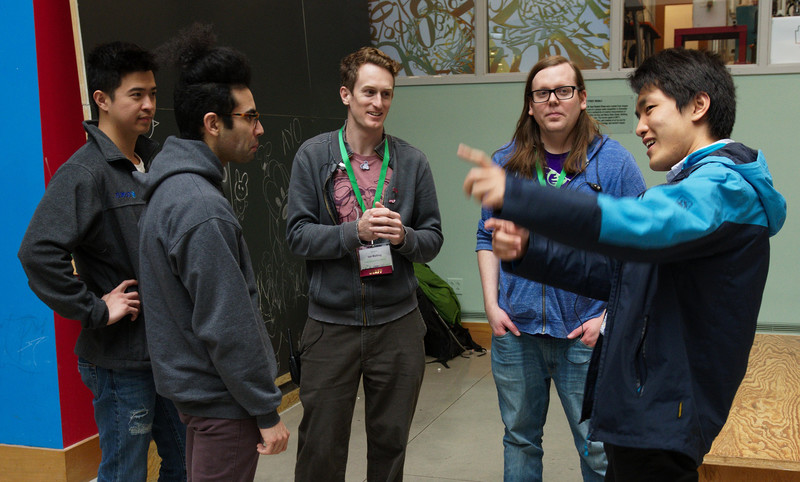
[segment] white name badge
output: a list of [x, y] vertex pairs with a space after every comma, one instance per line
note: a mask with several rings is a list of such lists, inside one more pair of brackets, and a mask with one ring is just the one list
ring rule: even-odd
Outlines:
[[358, 251], [361, 277], [366, 277], [378, 275], [391, 274], [393, 270], [392, 256], [389, 244], [380, 244], [378, 245], [371, 245], [360, 247]]

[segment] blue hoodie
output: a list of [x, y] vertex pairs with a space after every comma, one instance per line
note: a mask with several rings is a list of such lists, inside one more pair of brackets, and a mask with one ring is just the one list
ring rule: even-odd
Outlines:
[[[545, 188], [508, 177], [504, 199], [515, 199], [496, 214], [534, 230], [525, 257], [504, 265], [504, 269], [608, 302], [608, 325], [592, 357], [584, 405], [584, 417], [591, 417], [590, 438], [619, 446], [676, 451], [691, 456], [699, 466], [726, 420], [734, 397], [746, 371], [769, 265], [769, 238], [780, 230], [786, 218], [786, 201], [775, 189], [762, 153], [738, 143], [720, 141], [687, 156], [679, 173], [666, 184], [652, 188], [639, 197], [618, 199], [603, 195], [587, 196]], [[548, 206], [536, 211], [523, 209], [526, 205]]]
[[[521, 332], [563, 338], [583, 323], [602, 314], [605, 307], [605, 302], [577, 295], [568, 291], [557, 289], [501, 270], [499, 274], [499, 290], [498, 303]], [[597, 136], [588, 147], [586, 168], [560, 188], [566, 190], [572, 190], [595, 194], [595, 186], [600, 187], [602, 192], [615, 197], [636, 196], [645, 190], [645, 182], [633, 156], [617, 142], [605, 136]], [[492, 235], [484, 226], [484, 222], [492, 216], [491, 210], [483, 208], [478, 226], [476, 251], [492, 249]], [[507, 143], [492, 156], [496, 164], [505, 166], [514, 150], [514, 143]]]

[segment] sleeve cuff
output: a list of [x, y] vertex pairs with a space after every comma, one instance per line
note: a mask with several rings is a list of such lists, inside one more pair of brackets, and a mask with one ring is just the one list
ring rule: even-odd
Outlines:
[[280, 417], [277, 412], [278, 411], [274, 411], [264, 415], [260, 415], [256, 417], [258, 427], [261, 429], [267, 429], [272, 427], [276, 425], [280, 422]]

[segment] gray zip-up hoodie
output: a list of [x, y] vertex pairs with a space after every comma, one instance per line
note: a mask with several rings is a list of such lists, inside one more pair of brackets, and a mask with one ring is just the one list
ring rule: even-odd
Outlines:
[[281, 391], [275, 386], [276, 360], [259, 308], [259, 297], [248, 251], [239, 222], [222, 192], [223, 165], [205, 142], [169, 137], [147, 174], [138, 176], [143, 183], [148, 204], [140, 221], [140, 291], [147, 320], [147, 336], [157, 390], [175, 403], [183, 414], [212, 418], [239, 419], [256, 417], [260, 428], [268, 428], [278, 423], [277, 408], [281, 401]]
[[390, 164], [393, 174], [382, 198], [386, 207], [400, 214], [406, 232], [404, 244], [392, 248], [393, 274], [361, 279], [356, 249], [362, 245], [358, 237], [356, 221], [340, 223], [333, 200], [333, 177], [337, 169], [343, 169], [337, 130], [321, 134], [304, 142], [295, 156], [290, 182], [288, 200], [287, 239], [291, 252], [305, 258], [309, 283], [309, 316], [314, 319], [341, 325], [377, 325], [393, 321], [408, 313], [418, 305], [415, 293], [417, 285], [412, 262], [429, 262], [438, 254], [443, 242], [441, 223], [433, 177], [427, 159], [423, 153], [399, 138], [386, 135], [375, 150], [379, 157], [383, 156], [385, 142], [389, 142]]

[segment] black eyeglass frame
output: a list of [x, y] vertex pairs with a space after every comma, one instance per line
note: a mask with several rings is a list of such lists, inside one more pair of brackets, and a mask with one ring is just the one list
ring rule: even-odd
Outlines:
[[[553, 89], [539, 89], [528, 91], [527, 95], [533, 103], [544, 103], [549, 102], [552, 95], [555, 95], [557, 99], [562, 101], [567, 100], [573, 98], [576, 91], [580, 90], [577, 86], [571, 85], [566, 85], [564, 86], [560, 86]], [[538, 92], [547, 92], [548, 94], [546, 99], [542, 100], [536, 100], [535, 95]], [[569, 88], [570, 92], [568, 96], [563, 97], [559, 95], [557, 91], [565, 88]]]
[[243, 113], [235, 112], [227, 114], [217, 114], [221, 116], [236, 117], [241, 117], [249, 120], [252, 125], [255, 126], [260, 118], [260, 113], [256, 111], [257, 112], [245, 112]]

